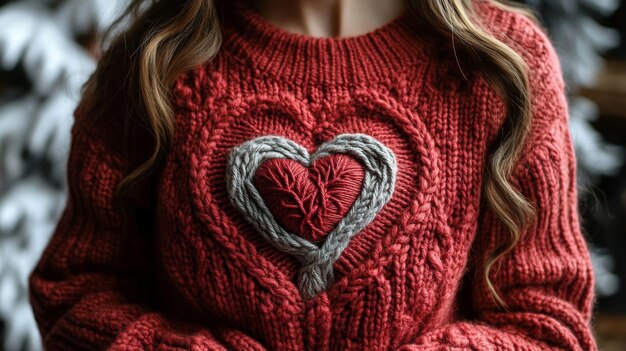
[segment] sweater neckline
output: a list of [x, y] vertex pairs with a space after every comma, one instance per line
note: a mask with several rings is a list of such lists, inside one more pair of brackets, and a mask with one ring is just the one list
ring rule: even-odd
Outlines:
[[317, 37], [289, 31], [279, 27], [268, 21], [255, 9], [254, 0], [225, 0], [224, 23], [224, 46], [233, 52], [235, 56], [246, 61], [259, 73], [273, 76], [279, 80], [299, 84], [320, 84], [339, 85], [369, 83], [391, 78], [411, 66], [415, 66], [426, 58], [425, 49], [426, 37], [417, 33], [418, 21], [406, 10], [385, 24], [363, 34], [344, 37]]

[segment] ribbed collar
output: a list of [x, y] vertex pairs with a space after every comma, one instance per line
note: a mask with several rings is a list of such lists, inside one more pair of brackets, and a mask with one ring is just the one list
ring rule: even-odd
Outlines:
[[278, 27], [264, 19], [255, 9], [254, 0], [227, 0], [222, 3], [224, 7], [223, 14], [224, 46], [233, 52], [236, 56], [248, 61], [256, 69], [277, 79], [300, 84], [340, 84], [365, 83], [392, 78], [394, 74], [426, 60], [425, 48], [426, 37], [418, 34], [417, 21], [407, 11], [380, 27], [364, 34], [350, 37], [315, 37], [287, 31]]

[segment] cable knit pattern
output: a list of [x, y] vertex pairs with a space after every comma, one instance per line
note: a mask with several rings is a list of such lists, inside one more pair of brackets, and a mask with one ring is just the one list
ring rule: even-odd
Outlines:
[[[241, 210], [265, 238], [279, 250], [296, 256], [303, 264], [299, 274], [299, 287], [303, 299], [309, 299], [328, 287], [333, 281], [332, 265], [340, 256], [352, 238], [373, 220], [376, 215], [392, 196], [394, 189], [397, 169], [395, 155], [385, 146], [370, 136], [362, 134], [342, 134], [323, 144], [309, 157], [307, 150], [290, 140], [277, 136], [262, 136], [246, 142], [231, 151], [226, 171], [226, 183], [232, 203]], [[345, 215], [334, 227], [320, 246], [295, 233], [289, 232], [277, 222], [265, 203], [268, 199], [261, 196], [253, 180], [260, 165], [269, 160], [280, 158], [289, 158], [306, 165], [312, 164], [325, 157], [342, 153], [351, 154], [360, 160], [366, 171], [364, 180], [352, 179], [362, 187], [360, 193]], [[288, 178], [283, 187], [288, 190], [294, 190], [299, 184], [289, 184]], [[318, 206], [317, 211], [323, 210]]]
[[[76, 109], [68, 168], [69, 198], [53, 237], [29, 279], [31, 303], [47, 350], [559, 350], [596, 351], [597, 347], [590, 326], [594, 302], [593, 277], [589, 253], [579, 225], [575, 180], [576, 166], [569, 131], [564, 85], [555, 51], [542, 29], [530, 20], [477, 0], [477, 10], [487, 28], [522, 54], [530, 69], [534, 118], [524, 151], [511, 180], [537, 207], [537, 220], [523, 232], [521, 241], [489, 276], [510, 309], [498, 308], [487, 289], [482, 274], [487, 255], [508, 235], [505, 227], [484, 202], [481, 186], [488, 147], [502, 124], [505, 103], [462, 55], [458, 65], [450, 44], [417, 29], [418, 23], [406, 13], [370, 33], [348, 38], [314, 38], [286, 32], [264, 21], [246, 0], [219, 2], [224, 43], [216, 59], [180, 76], [172, 90], [177, 129], [161, 168], [142, 181], [122, 203], [112, 197], [118, 181], [151, 152], [152, 140], [145, 128], [131, 128], [131, 144], [123, 144], [123, 125], [132, 119], [117, 92], [106, 108], [108, 117], [94, 121], [84, 107]], [[349, 184], [340, 193], [332, 184]]]

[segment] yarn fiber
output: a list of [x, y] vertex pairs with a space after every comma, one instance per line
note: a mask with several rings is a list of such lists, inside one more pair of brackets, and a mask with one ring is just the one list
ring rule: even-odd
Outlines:
[[308, 350], [416, 351], [421, 350], [598, 350], [590, 325], [594, 302], [592, 265], [578, 218], [575, 159], [569, 131], [565, 88], [555, 50], [541, 27], [521, 14], [510, 13], [486, 1], [474, 1], [482, 25], [522, 55], [529, 68], [533, 117], [528, 137], [509, 180], [536, 206], [536, 220], [522, 232], [520, 242], [490, 272], [490, 280], [510, 308], [502, 309], [491, 296], [483, 275], [485, 264], [495, 248], [509, 240], [510, 232], [487, 204], [482, 186], [491, 143], [501, 132], [507, 105], [469, 57], [453, 50], [452, 41], [429, 33], [407, 13], [366, 34], [346, 38], [314, 38], [278, 29], [255, 12], [253, 0], [216, 1], [224, 41], [216, 58], [180, 75], [171, 91], [175, 129], [160, 165], [134, 185], [125, 198], [113, 197], [116, 187], [125, 176], [151, 156], [155, 140], [126, 103], [124, 87], [129, 60], [120, 60], [119, 74], [110, 76], [112, 90], [102, 106], [105, 118], [95, 119], [85, 103], [75, 111], [68, 171], [68, 200], [61, 219], [28, 282], [31, 302], [46, 350]]
[[312, 242], [318, 243], [324, 239], [328, 233], [346, 214], [360, 193], [364, 175], [363, 169], [358, 162], [348, 156], [339, 154], [329, 157], [319, 159], [308, 168], [294, 161], [286, 159], [273, 159], [267, 161], [258, 168], [254, 179], [254, 183], [277, 222], [287, 230], [299, 235]]
[[[333, 280], [332, 264], [337, 260], [352, 238], [374, 219], [376, 215], [392, 196], [394, 191], [397, 169], [395, 156], [392, 151], [371, 136], [363, 134], [340, 134], [332, 140], [321, 145], [311, 156], [305, 148], [290, 140], [277, 136], [262, 136], [245, 142], [231, 151], [226, 172], [226, 182], [231, 201], [248, 219], [268, 241], [281, 251], [293, 255], [302, 262], [298, 280], [300, 291], [304, 299], [309, 299], [328, 287]], [[362, 181], [357, 180], [361, 185], [360, 192], [345, 214], [332, 229], [319, 248], [315, 243], [296, 233], [288, 232], [276, 219], [268, 207], [254, 181], [258, 168], [264, 163], [279, 158], [288, 158], [307, 166], [314, 164], [327, 157], [344, 153], [354, 156], [363, 164], [364, 176]]]

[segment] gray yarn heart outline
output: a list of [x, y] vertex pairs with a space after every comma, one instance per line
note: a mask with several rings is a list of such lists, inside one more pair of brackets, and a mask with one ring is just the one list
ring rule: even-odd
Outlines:
[[[333, 283], [333, 264], [339, 258], [354, 236], [370, 223], [393, 195], [397, 174], [397, 163], [395, 155], [388, 147], [371, 136], [359, 133], [339, 134], [333, 139], [322, 144], [311, 154], [303, 147], [294, 141], [278, 135], [265, 135], [246, 141], [232, 149], [229, 155], [226, 176], [227, 191], [231, 202], [257, 230], [262, 236], [282, 252], [295, 256], [303, 264], [298, 273], [298, 287], [303, 299], [311, 299]], [[361, 192], [347, 213], [328, 234], [321, 247], [310, 241], [286, 230], [276, 221], [253, 182], [253, 178], [259, 166], [267, 160], [275, 158], [287, 158], [309, 167], [315, 160], [333, 154], [346, 154], [357, 158], [364, 167], [364, 175]]]

